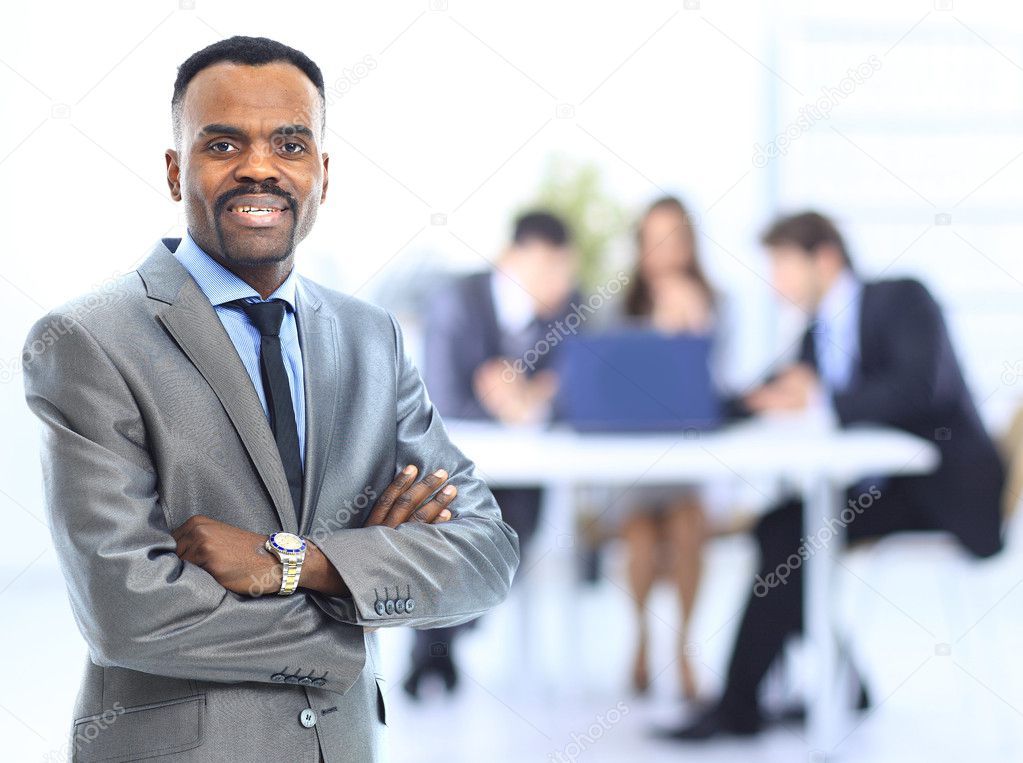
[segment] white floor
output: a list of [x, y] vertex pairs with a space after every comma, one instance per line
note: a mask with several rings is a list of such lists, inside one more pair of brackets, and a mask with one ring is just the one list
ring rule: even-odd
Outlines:
[[[411, 703], [400, 689], [410, 635], [407, 631], [383, 631], [387, 668], [391, 759], [396, 763], [491, 761], [554, 763], [565, 761], [824, 761], [807, 746], [801, 726], [776, 727], [753, 740], [684, 745], [652, 741], [650, 729], [681, 720], [686, 709], [677, 701], [674, 656], [678, 616], [669, 590], [658, 590], [647, 608], [655, 639], [650, 671], [656, 678], [651, 696], [639, 700], [628, 693], [626, 681], [634, 626], [618, 553], [611, 554], [599, 586], [578, 588], [564, 575], [570, 552], [553, 531], [538, 538], [511, 599], [463, 638], [459, 655], [463, 669], [460, 691], [448, 698], [434, 686], [421, 703]], [[1023, 761], [1023, 549], [1015, 542], [1003, 556], [979, 565], [966, 563], [944, 543], [930, 539], [906, 538], [842, 558], [838, 614], [871, 688], [875, 707], [864, 715], [849, 718], [829, 760], [882, 762]], [[0, 570], [0, 598], [5, 614], [0, 643], [6, 658], [0, 697], [2, 761], [65, 761], [63, 742], [84, 652], [50, 552], [26, 570]], [[717, 691], [753, 560], [747, 538], [716, 540], [707, 558], [706, 581], [688, 644], [708, 697]], [[796, 696], [808, 679], [798, 647], [793, 649], [786, 670], [773, 675], [769, 693], [779, 701]]]
[[[632, 633], [630, 602], [614, 560], [598, 588], [574, 591], [556, 583], [561, 568], [553, 563], [556, 547], [528, 573], [513, 601], [466, 638], [461, 653], [467, 676], [461, 691], [447, 699], [437, 686], [431, 702], [411, 703], [400, 689], [404, 634], [389, 634], [393, 683], [387, 697], [393, 724], [403, 732], [392, 744], [393, 761], [422, 762], [483, 759], [495, 761], [785, 761], [1023, 761], [1023, 655], [1019, 647], [1023, 621], [1023, 556], [1014, 546], [1003, 557], [978, 566], [962, 562], [960, 555], [938, 539], [908, 537], [842, 558], [839, 616], [872, 690], [874, 709], [848, 718], [829, 758], [808, 748], [802, 726], [775, 727], [753, 740], [682, 745], [651, 740], [650, 729], [683, 720], [685, 708], [677, 699], [674, 659], [677, 619], [669, 591], [660, 590], [648, 608], [656, 642], [651, 672], [658, 675], [652, 697], [637, 700], [626, 691]], [[713, 697], [723, 672], [752, 558], [747, 539], [715, 541], [707, 565], [706, 583], [690, 637], [690, 650], [699, 664], [706, 694]], [[502, 663], [500, 655], [510, 653], [527, 594], [541, 641], [538, 672]], [[778, 703], [798, 696], [808, 677], [800, 676], [801, 654], [793, 648], [787, 669], [772, 677], [768, 693]]]

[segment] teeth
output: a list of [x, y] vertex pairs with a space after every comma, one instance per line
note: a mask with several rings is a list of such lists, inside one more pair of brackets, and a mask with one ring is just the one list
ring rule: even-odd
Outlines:
[[243, 207], [238, 207], [237, 211], [250, 214], [269, 214], [278, 210], [271, 208]]

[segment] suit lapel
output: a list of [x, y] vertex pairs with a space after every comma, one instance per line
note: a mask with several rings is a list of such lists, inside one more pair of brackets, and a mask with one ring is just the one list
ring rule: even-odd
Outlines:
[[283, 530], [298, 532], [287, 481], [276, 443], [257, 394], [231, 340], [213, 307], [185, 268], [174, 256], [168, 247], [175, 248], [178, 240], [162, 239], [138, 269], [150, 297], [168, 304], [155, 314], [217, 395], [244, 445], [271, 498]]
[[501, 329], [498, 322], [491, 284], [492, 274], [488, 272], [477, 274], [477, 279], [474, 285], [476, 305], [475, 314], [480, 322], [488, 353], [488, 357], [501, 353], [502, 338]]
[[298, 277], [297, 313], [299, 337], [303, 361], [306, 432], [305, 437], [305, 456], [302, 509], [302, 534], [308, 533], [312, 525], [313, 515], [333, 439], [341, 370], [338, 354], [337, 330], [335, 320], [323, 307], [322, 301], [314, 292], [303, 277]]
[[863, 281], [860, 304], [860, 312], [858, 319], [859, 359], [853, 370], [853, 380], [861, 376], [868, 367], [868, 363], [873, 357], [874, 344], [867, 341], [873, 338], [867, 321], [872, 320], [874, 305], [873, 298], [875, 294], [873, 282]]

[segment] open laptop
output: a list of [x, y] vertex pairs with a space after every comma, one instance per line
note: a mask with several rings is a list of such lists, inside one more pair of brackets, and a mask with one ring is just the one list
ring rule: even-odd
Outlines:
[[555, 412], [558, 418], [576, 430], [615, 432], [655, 432], [711, 429], [722, 424], [722, 405], [713, 383], [710, 368], [711, 339], [692, 335], [666, 335], [649, 329], [629, 328], [605, 333], [569, 336], [559, 350], [558, 367], [560, 382]]

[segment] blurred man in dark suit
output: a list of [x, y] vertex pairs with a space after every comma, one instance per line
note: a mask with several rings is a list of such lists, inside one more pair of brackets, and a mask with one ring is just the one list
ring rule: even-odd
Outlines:
[[[577, 257], [568, 227], [557, 217], [542, 210], [522, 214], [515, 222], [512, 238], [495, 264], [494, 269], [462, 277], [440, 292], [433, 302], [425, 325], [424, 377], [432, 401], [446, 419], [488, 419], [511, 425], [537, 423], [549, 417], [558, 382], [550, 366], [563, 336], [562, 326], [576, 292]], [[418, 696], [420, 683], [429, 673], [441, 677], [450, 692], [458, 681], [451, 645], [463, 626], [417, 631], [411, 671], [403, 686], [412, 697]], [[526, 547], [536, 528], [542, 495], [538, 487], [493, 490], [505, 521], [517, 531], [522, 548]]]
[[[942, 458], [937, 471], [926, 476], [880, 478], [852, 486], [847, 497], [864, 508], [845, 529], [850, 541], [910, 530], [943, 530], [955, 536], [966, 550], [982, 558], [1001, 550], [1000, 501], [1004, 469], [967, 390], [938, 305], [924, 286], [914, 280], [862, 281], [853, 270], [843, 239], [831, 221], [813, 211], [777, 220], [762, 237], [770, 255], [776, 292], [814, 318], [804, 335], [798, 361], [746, 396], [740, 405], [748, 414], [822, 406], [841, 426], [868, 422], [898, 428], [936, 443]], [[758, 575], [750, 595], [731, 658], [722, 698], [688, 725], [668, 733], [676, 739], [703, 739], [724, 734], [753, 734], [763, 724], [757, 694], [762, 679], [790, 636], [801, 632], [803, 620], [802, 566], [794, 567], [785, 585], [762, 585], [799, 548], [803, 534], [801, 503], [790, 499], [763, 516], [755, 531], [760, 553]]]

